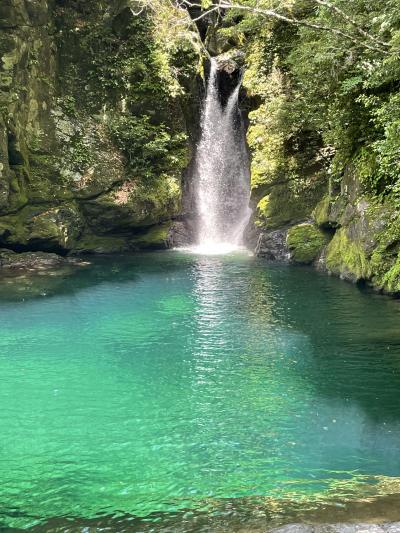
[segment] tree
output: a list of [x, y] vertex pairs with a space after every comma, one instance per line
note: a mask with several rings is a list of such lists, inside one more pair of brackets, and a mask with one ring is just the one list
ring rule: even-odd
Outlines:
[[307, 18], [298, 18], [288, 13], [281, 12], [275, 9], [263, 7], [259, 0], [252, 2], [225, 0], [218, 0], [215, 2], [197, 2], [193, 0], [175, 0], [177, 8], [192, 10], [195, 8], [201, 12], [196, 16], [192, 17], [192, 22], [197, 22], [215, 12], [224, 13], [228, 10], [234, 10], [240, 12], [247, 12], [268, 19], [274, 19], [297, 26], [310, 28], [317, 31], [327, 31], [347, 40], [351, 41], [354, 45], [387, 55], [390, 53], [391, 44], [363, 28], [351, 15], [339, 7], [334, 3], [327, 0], [309, 0], [309, 6], [324, 8], [335, 14], [337, 19], [334, 24], [326, 25], [312, 21], [313, 17]]

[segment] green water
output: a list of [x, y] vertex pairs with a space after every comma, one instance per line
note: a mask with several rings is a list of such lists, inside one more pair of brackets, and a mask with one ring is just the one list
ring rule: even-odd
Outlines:
[[400, 302], [365, 292], [343, 282], [307, 269], [273, 265], [248, 256], [202, 257], [170, 252], [119, 258], [94, 259], [92, 265], [58, 275], [4, 280], [0, 283], [0, 527], [26, 528], [61, 518], [79, 520], [128, 516], [162, 521], [181, 512], [212, 514], [242, 501], [247, 509], [278, 509], [281, 501], [288, 510], [292, 501], [298, 510], [320, 502], [341, 502], [396, 492], [400, 475]]

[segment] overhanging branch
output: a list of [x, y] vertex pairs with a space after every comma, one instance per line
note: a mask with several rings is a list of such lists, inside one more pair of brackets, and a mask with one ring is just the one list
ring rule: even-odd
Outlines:
[[[375, 44], [366, 43], [358, 37], [340, 29], [287, 16], [270, 9], [266, 9], [234, 3], [228, 0], [219, 0], [218, 3], [212, 5], [211, 9], [202, 11], [204, 12], [195, 18], [200, 20], [208, 15], [211, 11], [232, 9], [249, 12], [253, 14], [257, 14], [267, 18], [273, 18], [293, 25], [305, 27], [316, 30], [329, 32], [351, 41], [354, 44], [360, 47], [387, 55], [390, 53], [382, 46], [389, 47], [388, 43], [381, 42], [361, 28], [357, 27], [357, 31], [365, 37], [368, 36], [369, 40], [375, 42]], [[178, 7], [186, 6], [187, 7], [195, 7], [203, 10], [202, 4], [191, 0], [177, 0]], [[315, 0], [317, 3], [326, 5], [330, 3], [325, 0]], [[343, 17], [348, 16], [341, 11]]]
[[314, 0], [317, 4], [321, 5], [334, 12], [354, 27], [359, 34], [381, 46], [388, 47], [390, 46], [389, 43], [382, 41], [366, 31], [353, 19], [342, 10], [327, 0]]

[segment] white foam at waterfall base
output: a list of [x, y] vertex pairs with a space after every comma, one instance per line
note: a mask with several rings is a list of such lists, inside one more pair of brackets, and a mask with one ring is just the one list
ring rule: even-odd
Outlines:
[[250, 251], [245, 248], [247, 247], [234, 244], [221, 242], [211, 243], [207, 243], [185, 247], [180, 248], [181, 251], [186, 251], [193, 254], [204, 255], [224, 255], [236, 253], [238, 252], [243, 253], [250, 254]]
[[245, 141], [245, 133], [238, 105], [239, 92], [241, 83], [240, 79], [224, 107], [220, 102], [218, 87], [218, 65], [216, 60], [212, 58], [205, 103], [202, 116], [200, 141], [197, 148], [195, 164], [195, 176], [196, 180], [195, 195], [197, 215], [197, 242], [189, 251], [201, 254], [225, 254], [244, 249], [243, 242], [243, 234], [251, 213], [249, 206], [250, 188], [249, 164]]

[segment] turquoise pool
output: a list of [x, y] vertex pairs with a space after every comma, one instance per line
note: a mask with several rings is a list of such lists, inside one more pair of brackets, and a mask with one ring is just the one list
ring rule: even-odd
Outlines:
[[400, 494], [400, 302], [367, 292], [309, 269], [272, 265], [248, 255], [198, 256], [174, 251], [124, 257], [91, 259], [92, 263], [73, 272], [0, 281], [0, 528], [43, 530], [53, 524], [127, 520], [131, 531], [173, 521], [192, 532], [194, 519], [205, 528], [209, 520], [259, 520], [279, 523], [328, 504], [340, 508], [362, 501]]

